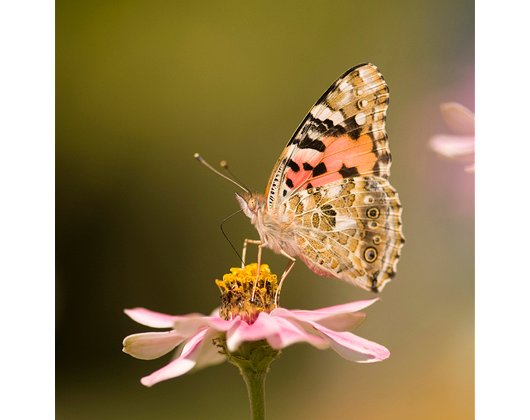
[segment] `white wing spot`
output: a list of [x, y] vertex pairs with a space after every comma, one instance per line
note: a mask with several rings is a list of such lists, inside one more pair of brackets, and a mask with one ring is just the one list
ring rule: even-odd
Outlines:
[[365, 204], [370, 204], [374, 202], [374, 198], [372, 196], [366, 195], [368, 196], [365, 196], [363, 201], [364, 201]]
[[365, 77], [370, 74], [368, 69], [363, 67], [359, 69], [359, 75], [361, 79], [366, 82]]
[[366, 120], [366, 114], [364, 113], [360, 113], [356, 115], [355, 118], [356, 123], [360, 126], [365, 124]]
[[342, 81], [338, 87], [339, 91], [343, 92], [345, 91], [352, 90], [353, 88], [353, 87], [349, 81], [345, 80], [343, 82]]
[[336, 185], [326, 190], [326, 196], [329, 197], [337, 197], [341, 193], [342, 187], [341, 185]]
[[316, 118], [323, 120], [327, 119], [333, 112], [330, 108], [325, 105], [321, 104], [320, 104], [316, 106], [311, 110], [311, 114]]
[[343, 231], [352, 229], [356, 229], [358, 228], [356, 220], [348, 217], [338, 216], [335, 219], [335, 229], [338, 231]]

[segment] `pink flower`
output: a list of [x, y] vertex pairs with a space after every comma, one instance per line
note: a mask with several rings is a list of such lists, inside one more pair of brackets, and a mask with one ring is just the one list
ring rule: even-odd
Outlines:
[[[451, 158], [466, 157], [464, 156], [474, 154], [475, 150], [475, 118], [474, 113], [469, 110], [465, 107], [458, 103], [452, 102], [441, 104], [441, 111], [446, 123], [459, 135], [439, 135], [433, 136], [430, 140], [430, 147], [438, 153], [444, 156]], [[464, 169], [469, 172], [474, 172], [475, 168], [474, 163]]]
[[230, 352], [238, 350], [243, 343], [264, 340], [276, 351], [298, 342], [306, 342], [319, 349], [325, 349], [330, 347], [347, 360], [363, 363], [380, 361], [386, 359], [390, 353], [385, 347], [357, 336], [349, 332], [365, 319], [365, 313], [357, 312], [373, 303], [379, 299], [373, 299], [344, 304], [316, 310], [290, 310], [283, 308], [276, 308], [269, 312], [259, 312], [250, 324], [239, 315], [227, 320], [221, 319], [216, 309], [209, 317], [199, 314], [191, 314], [183, 316], [172, 316], [154, 312], [141, 308], [125, 310], [125, 313], [137, 322], [155, 328], [170, 328], [170, 331], [134, 334], [125, 338], [123, 351], [139, 359], [155, 359], [168, 353], [180, 345], [180, 354], [166, 366], [141, 379], [141, 383], [146, 386], [151, 386], [161, 381], [180, 376], [192, 370], [220, 363], [227, 359], [226, 355], [221, 353], [218, 344], [219, 338], [226, 337], [226, 349]]

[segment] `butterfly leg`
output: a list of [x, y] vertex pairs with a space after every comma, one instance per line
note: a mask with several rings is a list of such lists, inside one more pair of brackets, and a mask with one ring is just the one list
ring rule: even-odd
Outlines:
[[245, 239], [243, 247], [242, 256], [242, 268], [244, 268], [245, 264], [246, 255], [247, 245], [249, 243], [259, 245], [263, 244], [262, 243], [260, 240], [255, 240]]
[[257, 265], [258, 267], [256, 279], [253, 288], [252, 296], [250, 301], [254, 301], [256, 288], [259, 278], [261, 266], [261, 260], [262, 248], [268, 244], [259, 240], [255, 240], [245, 239], [244, 244], [242, 255], [242, 269], [245, 265], [246, 252], [247, 244], [249, 243], [258, 245]]
[[280, 295], [281, 288], [283, 283], [285, 279], [292, 269], [296, 261], [296, 259], [283, 251], [281, 251], [281, 254], [288, 258], [290, 260], [283, 274], [282, 275], [278, 288], [275, 295], [275, 303], [276, 307], [278, 307]]

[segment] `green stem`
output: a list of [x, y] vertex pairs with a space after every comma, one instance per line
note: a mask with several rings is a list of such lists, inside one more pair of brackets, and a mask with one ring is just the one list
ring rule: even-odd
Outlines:
[[246, 384], [250, 403], [251, 415], [251, 420], [265, 420], [265, 384], [266, 372], [257, 372], [252, 369], [246, 369], [240, 366], [240, 371]]
[[219, 339], [217, 345], [222, 349], [221, 352], [227, 356], [229, 362], [237, 366], [246, 384], [250, 402], [251, 414], [251, 420], [265, 420], [265, 380], [269, 367], [273, 360], [279, 356], [281, 352], [270, 347], [267, 342], [263, 340], [256, 342], [243, 342], [239, 349], [231, 353], [227, 350], [225, 337], [224, 336]]

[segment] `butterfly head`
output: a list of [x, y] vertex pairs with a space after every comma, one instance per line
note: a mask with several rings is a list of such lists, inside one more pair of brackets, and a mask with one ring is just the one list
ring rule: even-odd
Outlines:
[[257, 219], [259, 214], [261, 214], [263, 209], [265, 205], [265, 201], [258, 195], [254, 194], [250, 192], [248, 192], [243, 195], [236, 193], [236, 197], [242, 209], [246, 216], [250, 218], [254, 225]]

